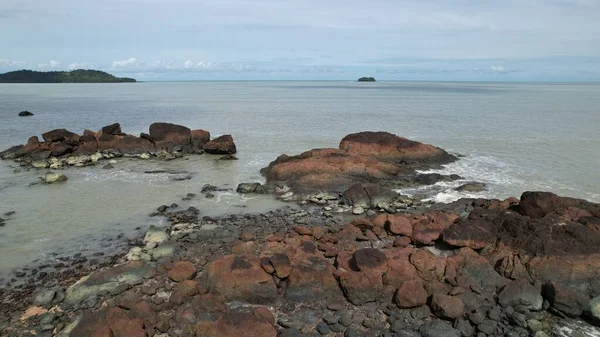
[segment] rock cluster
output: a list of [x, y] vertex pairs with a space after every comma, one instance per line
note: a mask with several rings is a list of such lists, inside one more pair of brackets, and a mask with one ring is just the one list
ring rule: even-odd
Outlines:
[[150, 125], [149, 133], [141, 133], [139, 137], [123, 133], [120, 124], [116, 123], [104, 127], [96, 132], [85, 130], [82, 136], [65, 129], [56, 129], [42, 134], [43, 142], [36, 136], [30, 137], [27, 144], [15, 146], [0, 153], [0, 158], [17, 160], [27, 166], [38, 168], [50, 168], [55, 169], [68, 166], [83, 166], [91, 164], [103, 159], [108, 159], [127, 155], [147, 159], [153, 156], [164, 159], [173, 159], [191, 153], [231, 154], [236, 153], [236, 147], [231, 136], [227, 135], [210, 140], [210, 132], [202, 130], [191, 130], [184, 126], [167, 123], [155, 123]]
[[296, 191], [333, 190], [341, 192], [357, 182], [368, 183], [377, 183], [392, 187], [407, 186], [428, 183], [432, 184], [443, 179], [451, 179], [440, 175], [419, 175], [416, 170], [434, 167], [454, 161], [456, 157], [439, 148], [404, 138], [385, 132], [361, 132], [345, 136], [340, 143], [338, 148], [314, 149], [295, 156], [282, 155], [260, 171], [269, 182], [277, 182], [286, 184]]
[[[199, 218], [195, 209], [171, 211], [165, 206], [159, 211], [170, 219], [171, 226], [165, 229], [151, 228], [141, 243], [149, 251], [170, 241], [181, 248], [171, 255], [133, 258], [129, 262], [95, 272], [65, 289], [40, 294], [36, 297], [37, 313], [20, 324], [31, 323], [40, 333], [52, 328], [57, 336], [420, 336], [547, 336], [566, 318], [584, 317], [597, 324], [600, 320], [600, 289], [597, 282], [600, 263], [600, 205], [540, 192], [525, 192], [519, 200], [462, 200], [441, 210], [423, 210], [402, 214], [379, 214], [341, 223], [315, 219], [299, 225], [290, 218], [305, 211], [239, 218], [226, 223]], [[43, 308], [52, 305], [69, 314], [59, 317]], [[261, 220], [272, 219], [277, 225], [256, 226]], [[470, 210], [467, 214], [454, 213], [459, 204]]]

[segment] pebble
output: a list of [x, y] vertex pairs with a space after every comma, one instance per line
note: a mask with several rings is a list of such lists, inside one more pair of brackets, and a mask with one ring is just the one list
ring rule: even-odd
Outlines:
[[341, 316], [339, 320], [339, 323], [346, 327], [349, 327], [352, 323], [352, 318], [350, 314], [349, 313]]
[[330, 327], [331, 331], [336, 332], [343, 332], [345, 329], [346, 328], [342, 325], [338, 323], [337, 323], [330, 325]]
[[326, 322], [322, 322], [318, 324], [316, 328], [319, 334], [320, 333], [322, 335], [326, 335], [330, 333], [331, 331], [329, 327]]
[[346, 329], [344, 333], [344, 337], [358, 337], [358, 332], [356, 328], [351, 327], [347, 329]]

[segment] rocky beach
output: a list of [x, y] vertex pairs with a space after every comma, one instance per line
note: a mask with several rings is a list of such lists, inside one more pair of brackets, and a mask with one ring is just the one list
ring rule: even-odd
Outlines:
[[[26, 266], [5, 279], [0, 290], [0, 331], [2, 336], [50, 336], [143, 337], [197, 336], [224, 337], [367, 336], [414, 337], [471, 336], [596, 336], [600, 322], [600, 204], [543, 192], [527, 192], [504, 200], [464, 198], [451, 203], [436, 203], [396, 193], [400, 189], [460, 180], [460, 175], [427, 172], [462, 159], [437, 147], [384, 132], [358, 132], [346, 135], [335, 148], [311, 149], [300, 154], [280, 155], [260, 171], [265, 181], [237, 184], [236, 192], [245, 195], [261, 194], [288, 203], [279, 209], [258, 214], [234, 214], [216, 217], [205, 216], [197, 207], [179, 207], [180, 199], [168, 205], [148, 205], [148, 219], [162, 219], [166, 226], [153, 226], [133, 239], [113, 238], [112, 248], [85, 256], [75, 254], [56, 264]], [[51, 131], [1, 153], [4, 160], [17, 162], [20, 170], [33, 170], [44, 176], [43, 183], [69, 184], [70, 171], [95, 165], [116, 171], [121, 160], [184, 160], [189, 156], [214, 156], [219, 160], [235, 160], [236, 145], [228, 134], [211, 140], [210, 132], [169, 123], [155, 123], [139, 137], [122, 133], [119, 123], [80, 135], [62, 128]], [[212, 198], [227, 187], [207, 185], [181, 199]], [[476, 191], [487, 187], [474, 180], [457, 188]]]

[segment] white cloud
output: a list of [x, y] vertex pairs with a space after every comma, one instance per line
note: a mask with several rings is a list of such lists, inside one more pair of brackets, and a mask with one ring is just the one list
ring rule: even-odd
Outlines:
[[92, 69], [96, 67], [92, 64], [86, 63], [81, 63], [76, 62], [69, 64], [69, 70], [80, 69]]
[[41, 68], [56, 68], [62, 65], [62, 63], [61, 61], [51, 60], [46, 63], [44, 63], [38, 64], [38, 67]]
[[505, 70], [504, 66], [500, 65], [492, 65], [491, 67], [491, 71], [494, 73], [504, 73], [505, 71]]
[[5, 59], [0, 59], [0, 67], [21, 67], [25, 65], [26, 63], [23, 61], [17, 61]]
[[114, 61], [112, 65], [113, 68], [140, 68], [145, 66], [145, 62], [138, 60], [137, 59], [132, 57], [126, 60]]

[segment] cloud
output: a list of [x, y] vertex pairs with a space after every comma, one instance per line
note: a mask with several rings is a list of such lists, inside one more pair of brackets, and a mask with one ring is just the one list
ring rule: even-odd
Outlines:
[[145, 62], [137, 60], [137, 59], [133, 57], [125, 60], [115, 61], [113, 61], [112, 66], [114, 68], [140, 68], [145, 66], [146, 64]]
[[504, 74], [508, 72], [509, 71], [505, 70], [505, 67], [501, 65], [493, 65], [489, 68], [491, 68], [491, 72], [495, 74]]
[[62, 63], [61, 61], [51, 60], [45, 63], [41, 63], [37, 65], [39, 69], [40, 68], [56, 68], [62, 65]]
[[8, 68], [21, 67], [26, 65], [26, 62], [22, 61], [17, 61], [5, 59], [0, 59], [0, 67], [4, 68]]
[[95, 68], [94, 64], [84, 63], [83, 62], [81, 63], [76, 62], [69, 64], [69, 70], [80, 69], [91, 69]]

